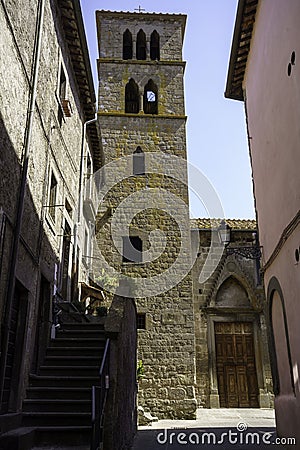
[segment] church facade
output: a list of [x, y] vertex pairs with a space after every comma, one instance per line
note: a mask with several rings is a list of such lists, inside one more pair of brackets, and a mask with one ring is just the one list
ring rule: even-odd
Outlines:
[[220, 222], [207, 219], [191, 219], [192, 248], [197, 257], [192, 271], [193, 277], [193, 296], [194, 304], [196, 351], [196, 388], [198, 407], [213, 408], [273, 408], [273, 393], [271, 371], [269, 359], [265, 311], [266, 305], [263, 288], [263, 280], [261, 276], [256, 241], [256, 222], [252, 220], [225, 220], [230, 230], [230, 240], [213, 274], [202, 283], [200, 278], [210, 247], [213, 228]]

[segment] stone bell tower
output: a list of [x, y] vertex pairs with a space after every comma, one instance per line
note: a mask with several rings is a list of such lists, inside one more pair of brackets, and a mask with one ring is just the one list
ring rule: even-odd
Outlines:
[[[138, 334], [138, 359], [142, 361], [145, 375], [139, 379], [139, 404], [159, 418], [194, 418], [196, 409], [195, 390], [195, 356], [193, 303], [190, 270], [192, 266], [189, 223], [186, 153], [186, 123], [183, 80], [185, 63], [182, 59], [182, 47], [186, 21], [186, 15], [97, 11], [96, 15], [99, 47], [98, 71], [99, 79], [99, 103], [98, 114], [103, 150], [105, 157], [106, 182], [111, 182], [111, 175], [116, 177], [102, 203], [112, 212], [97, 228], [98, 247], [107, 263], [117, 273], [135, 280], [132, 296], [136, 299]], [[128, 231], [127, 236], [122, 226], [123, 221], [127, 221]]]

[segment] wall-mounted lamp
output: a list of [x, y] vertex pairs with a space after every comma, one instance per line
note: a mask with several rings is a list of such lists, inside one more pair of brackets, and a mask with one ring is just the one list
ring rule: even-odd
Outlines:
[[[252, 259], [257, 260], [261, 258], [261, 250], [256, 241], [255, 241], [253, 245], [249, 246], [229, 247], [230, 242], [231, 238], [231, 227], [227, 224], [225, 220], [222, 220], [218, 229], [218, 233], [220, 242], [225, 246], [226, 251], [226, 255], [228, 256], [233, 254], [241, 256], [247, 259]], [[255, 237], [256, 239], [256, 232]]]
[[229, 225], [227, 224], [225, 220], [222, 220], [218, 229], [219, 239], [220, 239], [220, 243], [225, 245], [225, 247], [230, 243], [231, 233], [231, 229]]

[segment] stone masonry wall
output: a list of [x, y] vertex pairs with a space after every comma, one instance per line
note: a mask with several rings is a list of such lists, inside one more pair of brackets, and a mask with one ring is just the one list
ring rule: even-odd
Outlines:
[[[228, 256], [224, 254], [217, 264], [217, 248], [209, 269], [215, 265], [215, 269], [211, 276], [204, 282], [200, 282], [199, 278], [208, 255], [211, 242], [211, 231], [207, 229], [192, 229], [192, 243], [193, 251], [197, 256], [192, 272], [193, 282], [193, 293], [195, 317], [196, 365], [196, 393], [198, 406], [207, 408], [218, 406], [214, 402], [215, 386], [212, 380], [215, 375], [213, 371], [215, 354], [213, 354], [209, 343], [214, 337], [214, 331], [209, 323], [215, 317], [223, 318], [223, 320], [235, 321], [252, 320], [257, 338], [256, 365], [259, 388], [259, 402], [261, 407], [271, 407], [273, 401], [272, 386], [265, 319], [265, 300], [262, 283], [257, 277], [256, 261], [239, 256]], [[245, 245], [253, 245], [253, 229], [247, 230], [231, 230], [231, 241], [233, 246]], [[237, 281], [236, 296], [233, 289], [231, 293], [234, 297], [223, 297], [223, 303], [217, 303], [218, 295], [223, 284], [229, 278]], [[246, 306], [247, 312], [243, 312]], [[195, 236], [198, 235], [199, 242]]]
[[[184, 71], [184, 64], [169, 65], [162, 62], [156, 62], [154, 67], [153, 63], [141, 61], [139, 65], [135, 64], [134, 66], [126, 61], [120, 63], [119, 61], [107, 62], [101, 66], [101, 59], [99, 62], [100, 68], [99, 95], [101, 99], [99, 106], [99, 112], [125, 112], [125, 87], [131, 77], [138, 85], [141, 96], [144, 91], [144, 87], [151, 78], [158, 87], [158, 111], [160, 115], [184, 115], [184, 99], [182, 96], [183, 88], [182, 83]], [[111, 92], [109, 96], [105, 95], [107, 91]]]
[[133, 43], [133, 54], [135, 59], [136, 37], [140, 29], [143, 29], [146, 35], [148, 54], [148, 61], [149, 59], [150, 37], [151, 33], [155, 30], [160, 34], [160, 55], [162, 61], [171, 61], [182, 62], [182, 49], [183, 35], [185, 19], [185, 15], [159, 15], [155, 14], [125, 13], [114, 13], [102, 11], [97, 11], [96, 15], [100, 58], [122, 60], [123, 38], [123, 34], [127, 28], [132, 33]]
[[[45, 11], [35, 113], [33, 123], [31, 144], [29, 150], [29, 165], [20, 243], [16, 277], [28, 293], [28, 309], [24, 347], [24, 365], [19, 376], [20, 382], [25, 386], [33, 350], [39, 303], [40, 277], [42, 273], [53, 289], [55, 274], [55, 266], [61, 259], [64, 223], [68, 221], [72, 230], [74, 213], [77, 204], [82, 132], [82, 122], [83, 112], [64, 34], [57, 2], [53, 0], [45, 2]], [[6, 221], [5, 233], [0, 238], [0, 257], [3, 256], [0, 275], [0, 315], [3, 320], [12, 238], [12, 231], [15, 223], [18, 194], [23, 156], [32, 61], [34, 37], [37, 13], [37, 0], [6, 0], [0, 4], [0, 140], [1, 147], [0, 164], [0, 206]], [[59, 74], [61, 64], [63, 64], [67, 80], [67, 97], [70, 101], [73, 113], [70, 118], [63, 118], [60, 126], [58, 119], [59, 100], [58, 96]], [[57, 190], [56, 205], [64, 205], [67, 199], [73, 210], [68, 214], [63, 206], [56, 206], [54, 222], [49, 214], [49, 190], [51, 170], [55, 175], [57, 182]]]
[[[136, 297], [137, 311], [146, 315], [146, 328], [138, 331], [138, 359], [142, 360], [145, 373], [139, 384], [139, 402], [144, 408], [160, 418], [195, 418], [195, 360], [192, 280], [189, 272], [191, 264], [191, 249], [189, 229], [183, 78], [185, 64], [182, 60], [182, 43], [185, 17], [177, 15], [116, 13], [98, 11], [96, 16], [99, 42], [99, 119], [105, 163], [115, 165], [105, 168], [105, 178], [110, 182], [116, 176], [113, 171], [120, 176], [120, 180], [115, 182], [103, 200], [100, 210], [108, 209], [112, 214], [103, 221], [98, 214], [97, 239], [98, 247], [108, 264], [120, 274], [135, 279], [132, 295]], [[147, 115], [141, 111], [137, 114], [125, 114], [125, 86], [131, 77], [135, 80], [142, 96], [146, 84], [150, 78], [156, 83], [158, 90], [158, 115]], [[122, 233], [124, 223], [130, 236], [139, 236], [143, 245], [143, 260], [139, 263], [123, 262]], [[137, 61], [135, 55], [135, 35], [141, 28], [147, 34], [147, 61]], [[149, 61], [149, 38], [154, 29], [160, 34], [161, 61]], [[128, 28], [133, 34], [133, 60], [122, 61], [123, 33]], [[140, 146], [145, 156], [145, 175], [134, 176], [132, 153]], [[175, 264], [180, 261], [181, 271], [186, 270], [181, 277]], [[179, 167], [172, 157], [182, 158]], [[157, 279], [156, 284], [151, 287], [148, 282]], [[112, 241], [112, 236], [119, 225], [119, 230]], [[154, 251], [152, 257], [147, 259], [147, 255]]]
[[132, 447], [133, 439], [136, 432], [137, 422], [137, 411], [136, 400], [137, 390], [136, 369], [137, 365], [136, 356], [137, 341], [136, 322], [136, 307], [133, 299], [126, 298], [118, 296], [114, 296], [108, 316], [105, 322], [105, 329], [106, 335], [110, 340], [110, 358], [109, 356], [110, 373], [108, 397], [106, 403], [105, 410], [103, 438], [105, 448], [110, 450], [129, 449]]

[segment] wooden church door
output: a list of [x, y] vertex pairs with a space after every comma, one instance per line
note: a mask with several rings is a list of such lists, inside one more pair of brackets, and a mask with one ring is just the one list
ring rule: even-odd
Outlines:
[[259, 407], [258, 400], [258, 387], [255, 360], [253, 333], [253, 324], [249, 322], [221, 322], [215, 324], [216, 359], [217, 367], [217, 373], [220, 402], [220, 407], [227, 408], [248, 408]]

